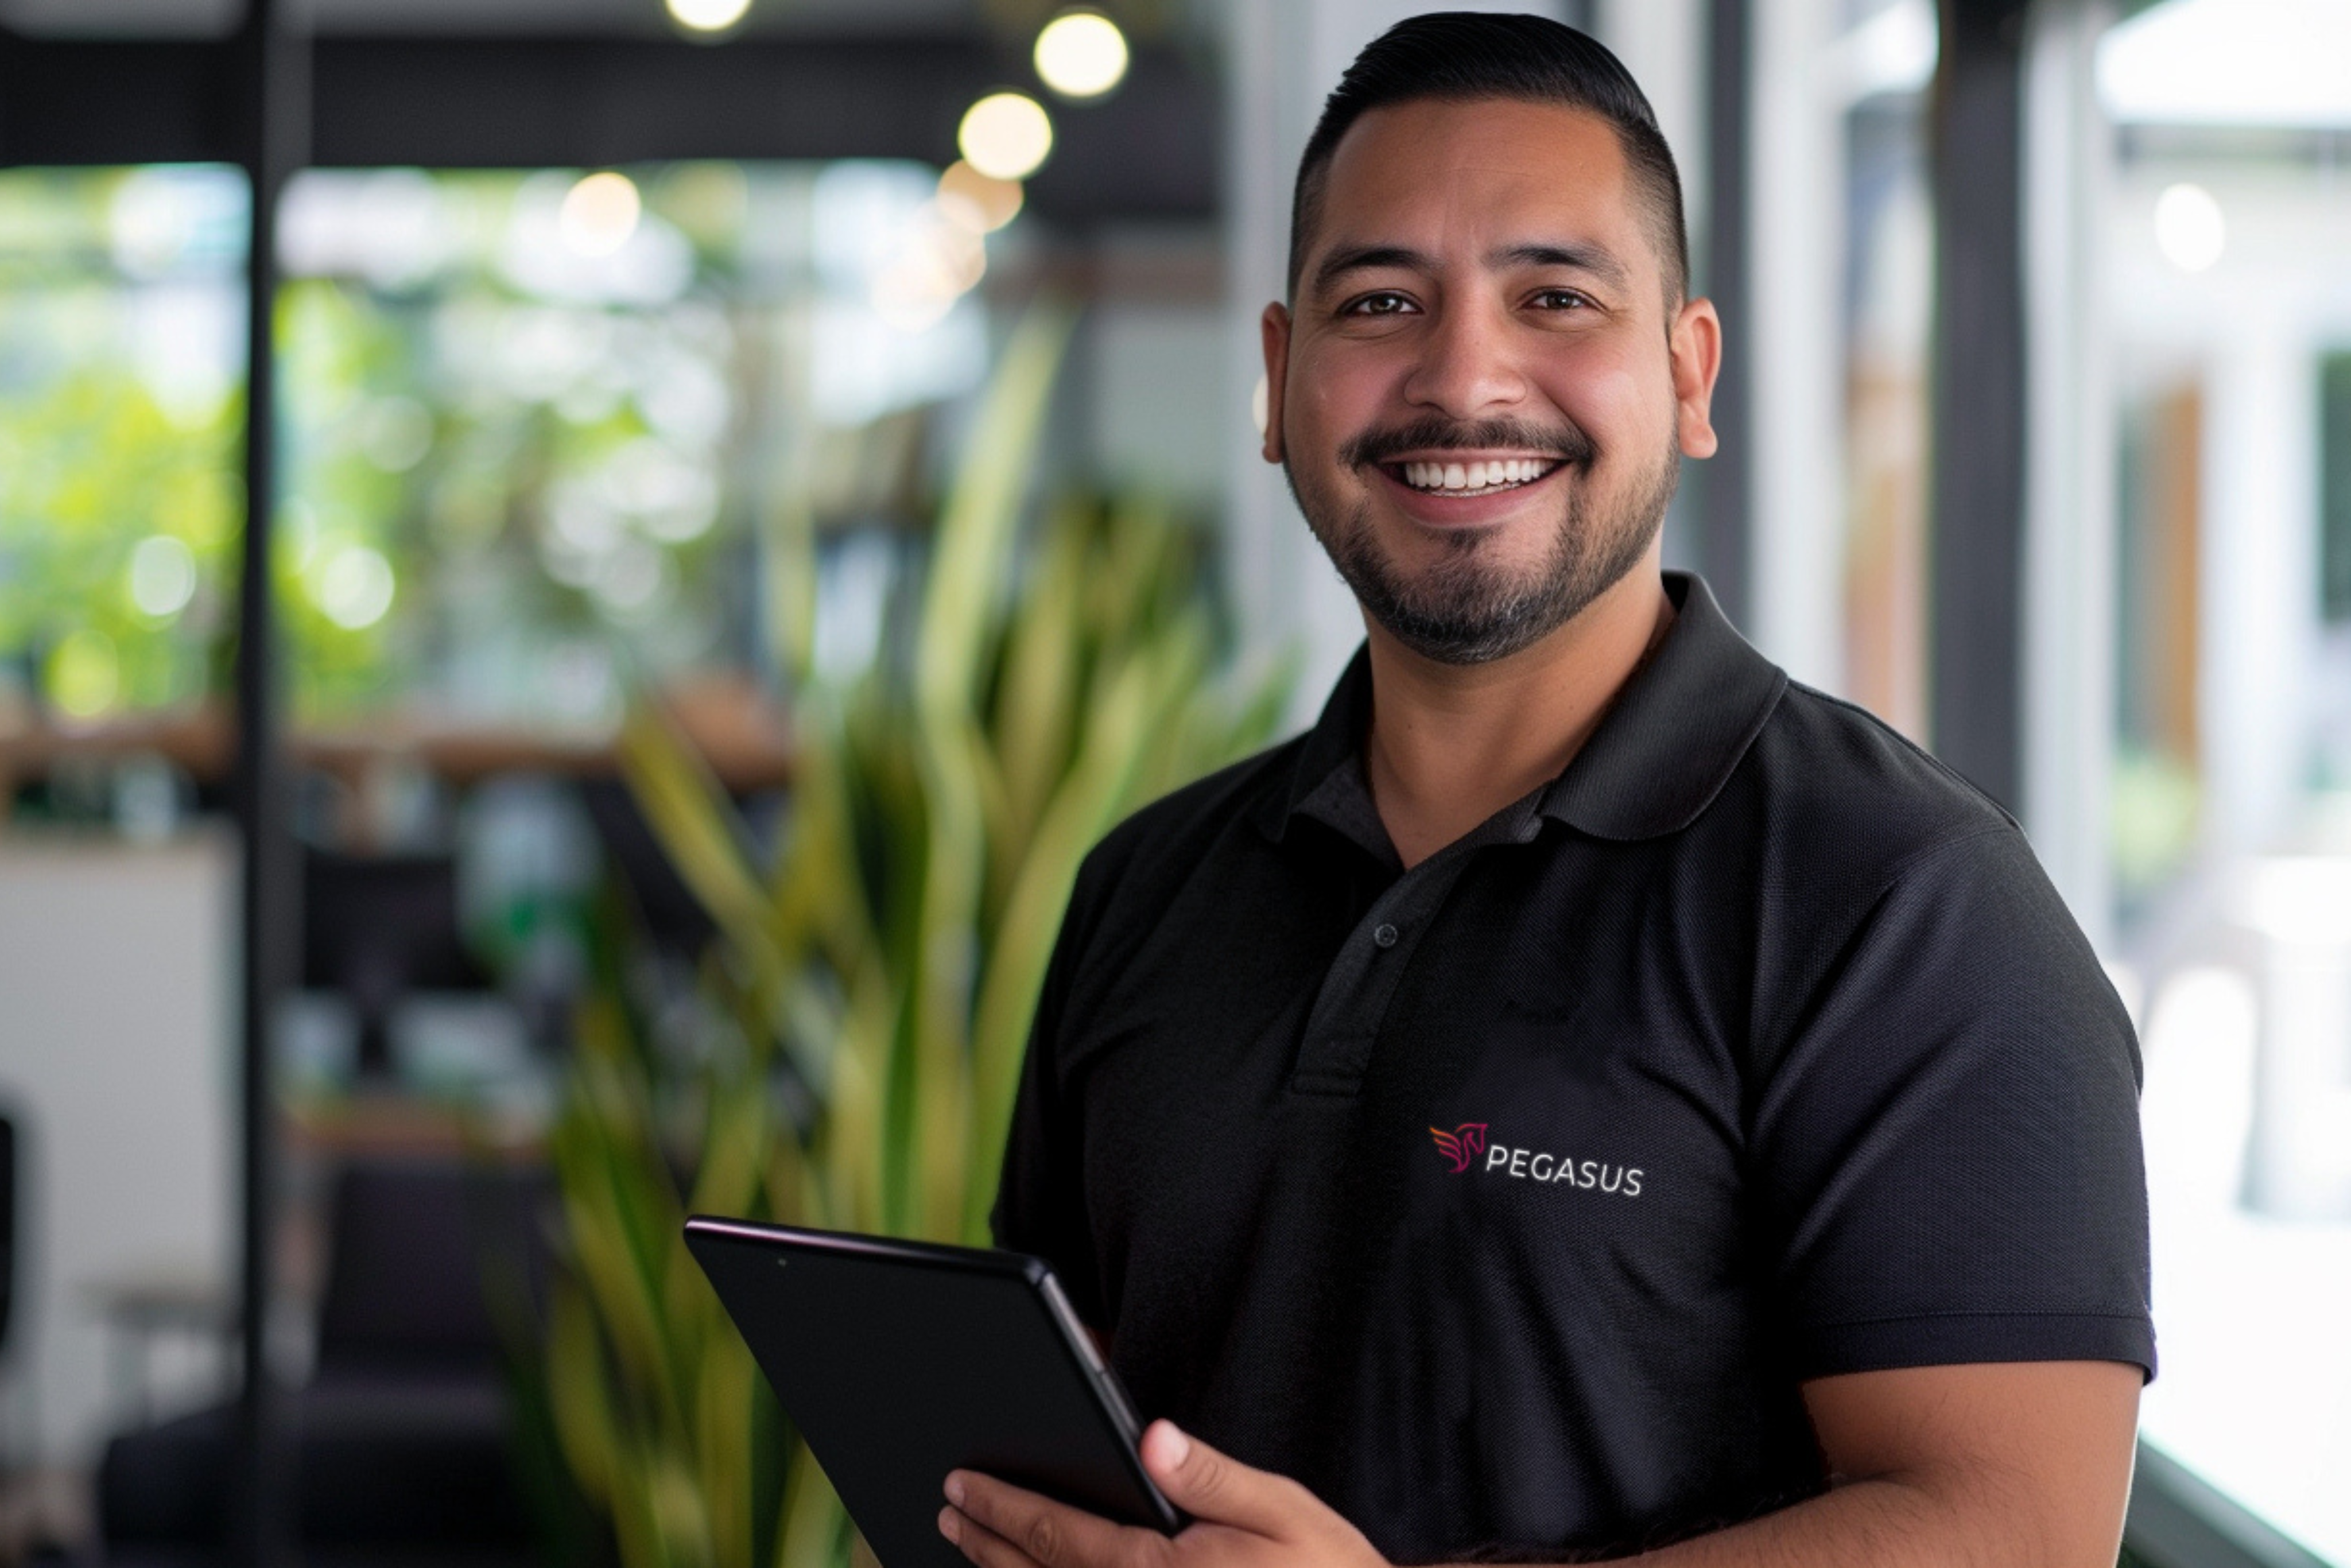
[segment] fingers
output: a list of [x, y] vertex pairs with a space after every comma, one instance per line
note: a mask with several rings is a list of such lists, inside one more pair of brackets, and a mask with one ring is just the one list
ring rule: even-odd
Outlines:
[[1303, 1488], [1286, 1478], [1244, 1465], [1182, 1432], [1171, 1422], [1160, 1419], [1146, 1429], [1141, 1447], [1145, 1467], [1171, 1502], [1195, 1519], [1234, 1526], [1259, 1535], [1286, 1540], [1297, 1540], [1326, 1509]]
[[1037, 1564], [1011, 1543], [951, 1506], [942, 1509], [938, 1521], [940, 1532], [978, 1568], [1038, 1568]]
[[1139, 1568], [1146, 1543], [1162, 1540], [1153, 1532], [1134, 1530], [987, 1477], [957, 1470], [948, 1478], [946, 1491], [951, 1506], [940, 1515], [941, 1531], [981, 1568]]

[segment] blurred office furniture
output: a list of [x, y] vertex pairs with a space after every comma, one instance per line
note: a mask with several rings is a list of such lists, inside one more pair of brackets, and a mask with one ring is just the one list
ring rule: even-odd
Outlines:
[[0, 1364], [5, 1364], [10, 1344], [9, 1331], [14, 1302], [17, 1221], [17, 1187], [16, 1122], [5, 1110], [0, 1110]]
[[2309, 1221], [2351, 1221], [2351, 854], [2300, 854], [2265, 856], [2244, 867], [2234, 899], [2236, 919], [2261, 937], [2259, 1031], [2253, 1089], [2253, 1115], [2247, 1154], [2245, 1201], [2256, 1211], [2274, 1218]]
[[7, 1396], [12, 1393], [10, 1330], [16, 1287], [18, 1191], [16, 1123], [4, 1105], [0, 1107], [0, 1481], [5, 1481], [12, 1467], [13, 1437], [6, 1422]]
[[[529, 1519], [512, 1469], [498, 1313], [534, 1312], [544, 1265], [539, 1215], [548, 1185], [535, 1169], [472, 1167], [456, 1161], [372, 1160], [350, 1163], [337, 1175], [329, 1205], [329, 1264], [317, 1315], [315, 1373], [287, 1402], [294, 1531], [298, 1547], [345, 1560], [528, 1561]], [[235, 1406], [223, 1404], [111, 1439], [99, 1471], [99, 1517], [109, 1563], [212, 1561], [226, 1542], [226, 1498]]]
[[357, 1076], [364, 1082], [392, 1077], [391, 1019], [404, 998], [417, 990], [477, 989], [488, 980], [465, 946], [459, 928], [456, 860], [448, 853], [349, 854], [311, 847], [305, 850], [303, 889], [303, 979], [306, 986], [334, 988], [348, 998], [358, 1024]]
[[219, 1279], [209, 1271], [150, 1269], [91, 1283], [87, 1295], [109, 1338], [112, 1404], [115, 1411], [130, 1413], [137, 1426], [148, 1425], [157, 1404], [153, 1374], [158, 1343], [172, 1341], [194, 1342], [214, 1351], [213, 1363], [225, 1371], [231, 1365], [235, 1327], [235, 1308]]

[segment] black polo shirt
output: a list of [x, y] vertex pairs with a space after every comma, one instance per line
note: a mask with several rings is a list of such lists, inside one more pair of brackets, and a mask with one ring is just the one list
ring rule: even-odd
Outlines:
[[1361, 762], [1371, 677], [1360, 656], [1311, 732], [1150, 806], [1108, 836], [1081, 869], [1045, 988], [1016, 1112], [995, 1225], [1001, 1244], [1049, 1259], [1083, 1316], [1114, 1335], [1114, 1361], [1146, 1416], [1167, 1415], [1240, 1458], [1303, 1480], [1394, 1561], [1604, 1556], [1719, 1527], [1819, 1491], [1825, 1479], [1798, 1385], [1823, 1374], [1959, 1362], [2105, 1358], [2154, 1368], [2135, 1041], [2125, 1012], [2013, 821], [1957, 777], [1863, 712], [1792, 683], [1738, 637], [1696, 580], [1668, 575], [1678, 621], [1562, 776], [1406, 872], [1373, 809]]

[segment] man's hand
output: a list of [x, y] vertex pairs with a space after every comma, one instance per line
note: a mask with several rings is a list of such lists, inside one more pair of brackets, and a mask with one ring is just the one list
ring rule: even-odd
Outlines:
[[[1777, 1512], [1640, 1557], [1654, 1568], [1938, 1568], [1958, 1561], [1991, 1568], [2101, 1568], [2115, 1562], [2128, 1483], [2141, 1374], [2133, 1365], [2087, 1362], [1938, 1366], [1839, 1375], [1805, 1384], [1804, 1396], [1832, 1475], [1830, 1491]], [[1144, 1434], [1143, 1461], [1165, 1495], [1196, 1521], [1175, 1538], [1120, 1525], [968, 1471], [949, 1476], [940, 1529], [979, 1568], [1387, 1568], [1364, 1535], [1296, 1481], [1241, 1465], [1160, 1420]]]
[[1161, 1420], [1147, 1428], [1140, 1447], [1144, 1466], [1164, 1494], [1195, 1521], [1172, 1539], [1153, 1530], [1123, 1526], [993, 1479], [961, 1470], [948, 1476], [939, 1527], [978, 1568], [1386, 1568], [1385, 1563], [1359, 1531], [1294, 1480], [1245, 1466]]

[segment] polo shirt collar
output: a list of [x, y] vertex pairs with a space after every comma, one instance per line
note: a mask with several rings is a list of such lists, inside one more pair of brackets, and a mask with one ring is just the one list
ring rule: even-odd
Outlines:
[[[1538, 811], [1600, 840], [1637, 841], [1677, 831], [1697, 820], [1731, 776], [1785, 690], [1789, 677], [1745, 641], [1725, 617], [1703, 581], [1692, 574], [1667, 571], [1663, 579], [1678, 613], [1665, 640], [1625, 685], [1584, 747], [1539, 797]], [[1299, 749], [1290, 775], [1268, 797], [1259, 823], [1275, 840], [1284, 837], [1289, 821], [1302, 814], [1331, 820], [1340, 794], [1369, 795], [1361, 772], [1361, 747], [1372, 717], [1372, 681], [1367, 648], [1358, 650]]]

